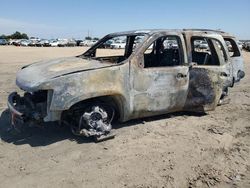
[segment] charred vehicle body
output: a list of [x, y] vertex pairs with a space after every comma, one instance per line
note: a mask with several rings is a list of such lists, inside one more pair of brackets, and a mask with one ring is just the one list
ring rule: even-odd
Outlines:
[[[218, 103], [225, 96], [225, 92], [244, 76], [243, 61], [239, 50], [235, 56], [230, 56], [222, 33], [216, 31], [206, 30], [144, 30], [108, 34], [83, 54], [75, 57], [63, 58], [31, 64], [24, 67], [17, 73], [16, 83], [25, 93], [21, 96], [15, 92], [8, 97], [8, 107], [12, 114], [12, 126], [19, 124], [38, 125], [44, 122], [58, 121], [69, 125], [73, 133], [77, 135], [90, 136], [100, 139], [110, 134], [112, 121], [116, 120], [123, 122], [133, 119], [179, 111], [205, 111], [214, 110]], [[102, 46], [110, 40], [118, 40], [126, 41], [125, 49], [115, 49], [107, 51]], [[236, 41], [230, 35], [228, 40]], [[204, 43], [200, 49], [198, 43]]]

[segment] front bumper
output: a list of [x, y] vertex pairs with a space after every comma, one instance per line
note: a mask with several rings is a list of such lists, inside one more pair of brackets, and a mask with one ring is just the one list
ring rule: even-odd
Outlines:
[[18, 92], [14, 92], [10, 94], [8, 98], [7, 105], [9, 110], [11, 114], [11, 123], [12, 125], [21, 124], [19, 123], [23, 124], [24, 123], [26, 118], [25, 119], [25, 114], [17, 109], [16, 105], [18, 102], [16, 101], [20, 100], [20, 96], [16, 93]]
[[12, 116], [12, 121], [14, 117], [19, 119], [23, 121], [24, 121], [25, 117], [24, 113], [19, 111], [16, 107], [15, 104], [17, 104], [17, 101], [20, 100], [20, 95], [17, 94], [17, 92], [14, 92], [9, 95], [7, 105]]
[[9, 95], [7, 103], [8, 108], [11, 114], [11, 122], [13, 126], [14, 126], [27, 123], [30, 126], [34, 124], [38, 125], [39, 124], [43, 122], [43, 117], [45, 116], [42, 109], [46, 108], [46, 102], [42, 101], [35, 101], [35, 98], [39, 98], [39, 96], [34, 95], [27, 93], [25, 93], [22, 97], [16, 92], [14, 92]]

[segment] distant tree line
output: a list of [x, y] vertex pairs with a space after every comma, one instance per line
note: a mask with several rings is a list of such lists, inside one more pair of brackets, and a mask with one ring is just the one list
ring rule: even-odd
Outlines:
[[1, 35], [0, 38], [3, 39], [29, 39], [28, 35], [26, 33], [22, 33], [18, 31], [16, 31], [16, 32], [10, 35]]
[[[4, 39], [8, 40], [9, 39], [29, 39], [28, 35], [26, 33], [22, 33], [18, 31], [16, 31], [16, 32], [10, 35], [0, 35], [0, 39]], [[96, 37], [92, 37], [88, 36], [84, 38], [86, 39], [84, 40], [98, 40], [100, 39]]]

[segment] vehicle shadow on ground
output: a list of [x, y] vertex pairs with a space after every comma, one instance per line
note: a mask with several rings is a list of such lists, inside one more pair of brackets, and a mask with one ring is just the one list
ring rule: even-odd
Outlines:
[[[10, 113], [7, 109], [1, 113], [0, 120], [0, 137], [1, 141], [3, 141], [7, 143], [11, 143], [17, 145], [21, 145], [28, 144], [33, 147], [46, 146], [57, 142], [62, 141], [67, 139], [73, 141], [80, 144], [85, 143], [92, 143], [95, 141], [91, 138], [79, 137], [72, 134], [68, 126], [60, 126], [56, 123], [48, 123], [43, 126], [45, 127], [28, 127], [23, 129], [22, 132], [19, 132], [10, 128], [11, 126]], [[180, 112], [177, 113], [174, 113], [163, 115], [129, 121], [125, 123], [115, 123], [113, 126], [114, 129], [118, 129], [124, 127], [132, 126], [146, 122], [148, 122], [180, 116], [203, 116], [207, 114], [202, 113]]]
[[201, 117], [207, 115], [206, 113], [202, 112], [176, 112], [172, 113], [161, 115], [150, 117], [143, 118], [134, 120], [131, 120], [127, 122], [121, 124], [117, 124], [113, 125], [113, 129], [118, 129], [125, 126], [127, 127], [132, 126], [139, 124], [144, 124], [146, 122], [150, 122], [159, 120], [172, 118], [182, 116], [190, 116]]
[[28, 144], [33, 147], [44, 146], [68, 139], [69, 140], [74, 141], [80, 144], [93, 142], [93, 140], [89, 138], [78, 137], [72, 134], [68, 126], [60, 126], [56, 123], [48, 123], [44, 124], [44, 127], [30, 127], [24, 128], [21, 132], [11, 129], [11, 121], [10, 114], [8, 110], [4, 110], [6, 111], [3, 111], [0, 117], [0, 137], [1, 141], [18, 145]]

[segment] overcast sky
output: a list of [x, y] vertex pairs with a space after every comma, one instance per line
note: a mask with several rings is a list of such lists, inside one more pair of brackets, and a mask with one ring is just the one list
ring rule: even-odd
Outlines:
[[139, 29], [166, 29], [197, 28], [220, 29], [233, 33], [240, 39], [250, 39], [250, 0], [182, 0], [126, 0], [122, 1], [116, 0], [61, 0], [27, 0], [23, 1], [19, 0], [1, 0], [0, 5], [1, 9], [0, 14], [0, 34], [11, 34], [16, 31], [24, 32], [31, 36], [35, 36], [43, 38], [83, 38], [89, 34], [93, 37], [100, 37], [111, 32]]

